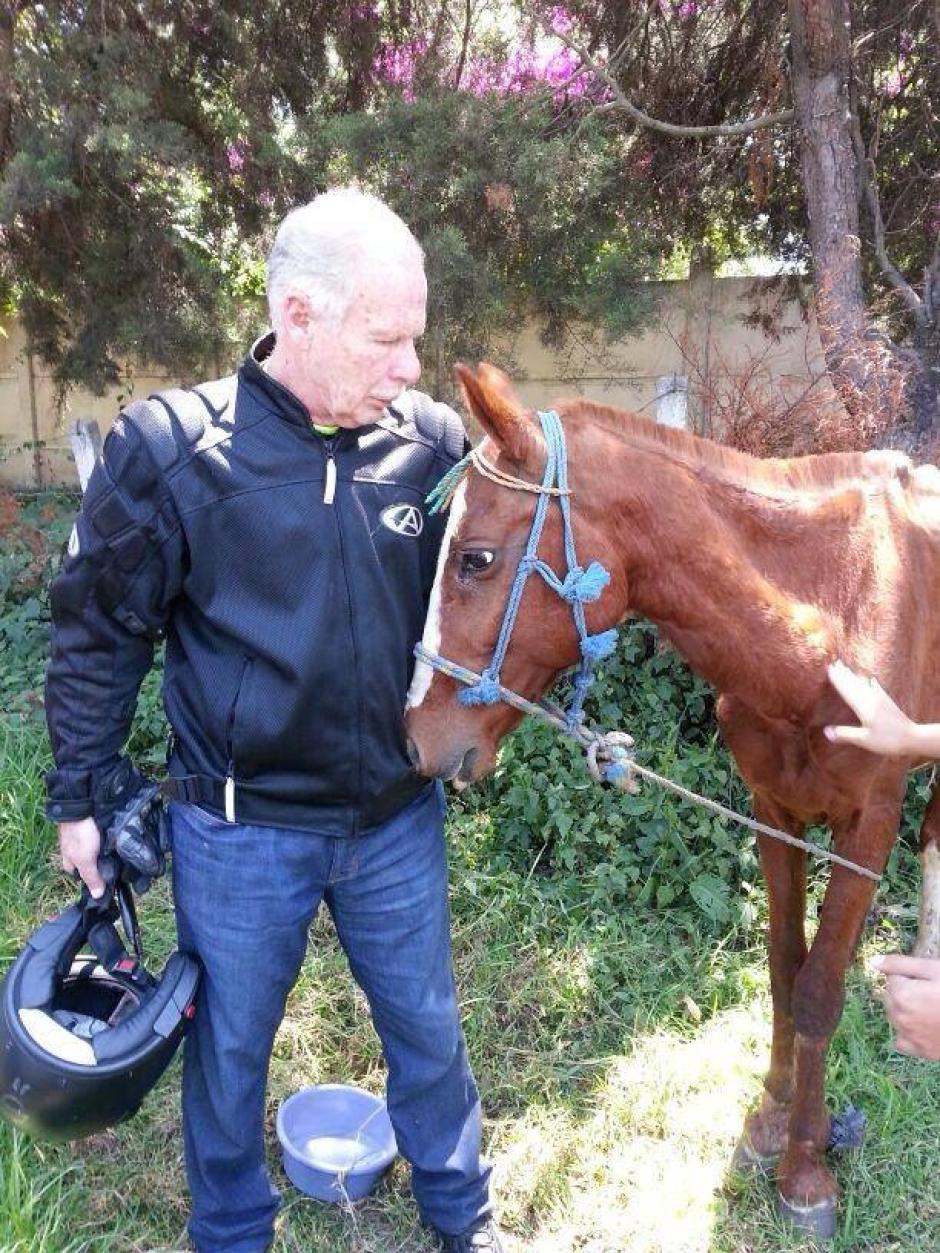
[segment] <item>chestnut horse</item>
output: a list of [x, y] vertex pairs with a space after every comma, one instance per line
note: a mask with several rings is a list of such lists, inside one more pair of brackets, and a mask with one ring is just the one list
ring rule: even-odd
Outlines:
[[[611, 575], [606, 589], [586, 610], [587, 630], [599, 634], [635, 612], [656, 622], [691, 665], [717, 688], [719, 726], [751, 791], [756, 818], [798, 836], [809, 823], [827, 823], [838, 854], [880, 874], [897, 834], [909, 760], [880, 757], [826, 740], [822, 727], [854, 719], [827, 680], [827, 664], [837, 657], [873, 676], [918, 720], [940, 721], [940, 473], [893, 452], [837, 454], [788, 460], [755, 459], [626, 412], [576, 399], [558, 405], [567, 443], [573, 529], [581, 567], [598, 560]], [[837, 865], [832, 868], [815, 939], [808, 949], [805, 936], [805, 852], [761, 836], [760, 854], [770, 902], [770, 967], [774, 1016], [771, 1061], [761, 1102], [748, 1116], [739, 1152], [752, 1164], [777, 1163], [780, 1210], [799, 1226], [823, 1236], [835, 1230], [837, 1186], [823, 1159], [829, 1130], [824, 1091], [825, 1054], [844, 1005], [844, 980], [876, 887], [871, 879]], [[469, 468], [452, 499], [424, 640], [426, 649], [479, 674], [492, 656], [510, 588], [528, 536], [537, 496]], [[508, 704], [461, 705], [455, 680], [419, 661], [408, 698], [407, 724], [413, 759], [425, 775], [471, 781], [493, 768], [498, 743], [523, 716]], [[528, 578], [502, 671], [501, 684], [535, 701], [560, 672], [580, 660], [570, 608], [542, 578]], [[481, 451], [501, 475], [539, 485], [548, 454], [542, 429], [500, 371], [483, 364], [477, 373], [457, 367], [467, 404], [487, 436]], [[921, 836], [924, 897], [919, 952], [940, 955], [940, 792], [928, 804]], [[538, 553], [562, 580], [566, 567], [559, 510], [552, 501]]]

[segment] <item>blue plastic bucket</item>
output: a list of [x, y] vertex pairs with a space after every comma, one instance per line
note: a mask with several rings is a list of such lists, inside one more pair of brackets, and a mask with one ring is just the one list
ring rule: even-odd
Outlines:
[[303, 1088], [282, 1103], [277, 1113], [276, 1126], [286, 1174], [293, 1184], [307, 1195], [323, 1201], [336, 1203], [359, 1199], [369, 1194], [397, 1155], [397, 1147], [385, 1101], [355, 1087], [338, 1083]]

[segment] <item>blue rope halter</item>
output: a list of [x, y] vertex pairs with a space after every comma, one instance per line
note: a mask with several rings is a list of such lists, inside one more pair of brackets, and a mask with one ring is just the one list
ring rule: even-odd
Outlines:
[[[458, 700], [466, 705], [492, 704], [502, 700], [515, 705], [524, 698], [502, 685], [500, 675], [527, 580], [531, 574], [537, 573], [571, 608], [579, 640], [581, 663], [574, 680], [574, 694], [570, 708], [563, 714], [566, 727], [570, 732], [582, 724], [584, 699], [592, 681], [594, 664], [612, 653], [616, 645], [617, 629], [591, 635], [587, 629], [584, 605], [597, 600], [611, 579], [608, 571], [596, 560], [585, 569], [578, 564], [571, 521], [566, 442], [561, 419], [555, 411], [538, 412], [547, 447], [547, 459], [525, 552], [518, 565], [493, 654], [488, 665], [473, 682], [461, 677], [468, 686], [458, 694]], [[552, 495], [557, 496], [562, 516], [567, 572], [562, 580], [536, 555]], [[472, 452], [453, 468], [427, 499], [432, 513], [437, 512], [450, 497], [458, 481], [468, 469], [473, 457]], [[418, 658], [453, 676], [461, 668], [426, 649], [419, 643], [414, 652]]]

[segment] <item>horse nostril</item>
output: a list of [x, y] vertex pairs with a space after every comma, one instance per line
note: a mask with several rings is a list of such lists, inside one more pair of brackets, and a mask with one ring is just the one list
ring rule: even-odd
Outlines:
[[406, 749], [408, 758], [411, 765], [415, 771], [420, 771], [420, 754], [412, 738], [409, 735], [406, 742]]

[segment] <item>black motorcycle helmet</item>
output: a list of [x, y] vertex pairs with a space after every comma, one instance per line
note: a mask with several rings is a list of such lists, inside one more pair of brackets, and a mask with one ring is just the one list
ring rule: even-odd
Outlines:
[[[0, 1115], [37, 1137], [64, 1140], [93, 1134], [132, 1116], [169, 1064], [194, 1011], [201, 967], [193, 957], [178, 951], [171, 956], [159, 978], [152, 977], [139, 959], [129, 956], [113, 923], [117, 913], [113, 902], [104, 908], [84, 895], [82, 900], [35, 930], [0, 986]], [[134, 911], [129, 891], [122, 886], [121, 910], [126, 929]]]

